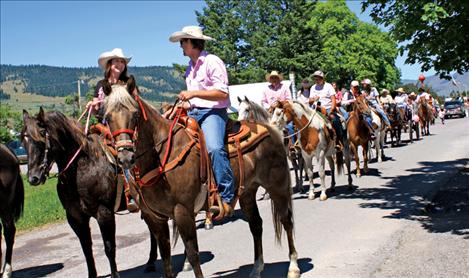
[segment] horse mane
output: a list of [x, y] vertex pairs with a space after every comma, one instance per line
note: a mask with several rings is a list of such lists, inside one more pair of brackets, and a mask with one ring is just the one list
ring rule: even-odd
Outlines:
[[112, 111], [119, 110], [122, 108], [126, 109], [134, 113], [139, 107], [137, 102], [131, 94], [127, 90], [126, 86], [116, 85], [112, 86], [112, 93], [104, 99], [105, 111], [105, 115], [109, 114]]
[[260, 105], [252, 101], [250, 101], [247, 97], [241, 102], [247, 102], [252, 110], [253, 112], [254, 120], [264, 122], [268, 122], [270, 117], [269, 113]]

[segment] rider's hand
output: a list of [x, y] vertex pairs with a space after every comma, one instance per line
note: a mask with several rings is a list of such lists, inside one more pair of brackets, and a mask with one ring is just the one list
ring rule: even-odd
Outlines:
[[99, 105], [100, 101], [96, 99], [95, 99], [91, 101], [89, 101], [86, 105], [86, 109], [89, 109], [90, 106], [92, 106], [94, 110], [98, 111], [97, 110], [99, 109]]
[[194, 96], [195, 98], [195, 93], [191, 91], [181, 91], [178, 96], [179, 99], [183, 101], [189, 100], [193, 98]]

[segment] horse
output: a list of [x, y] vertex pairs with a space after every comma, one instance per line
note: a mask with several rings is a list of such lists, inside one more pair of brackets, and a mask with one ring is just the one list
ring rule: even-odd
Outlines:
[[[124, 170], [133, 169], [136, 177], [142, 177], [131, 188], [141, 210], [151, 215], [152, 227], [157, 226], [158, 222], [170, 218], [174, 220], [176, 230], [184, 242], [186, 256], [192, 267], [195, 277], [203, 277], [200, 263], [195, 221], [195, 214], [203, 207], [207, 200], [207, 185], [202, 184], [201, 157], [200, 149], [195, 146], [194, 139], [189, 130], [164, 118], [137, 94], [131, 94], [122, 86], [114, 85], [112, 93], [104, 99], [105, 115], [117, 144], [122, 146], [118, 151], [118, 162]], [[256, 202], [256, 193], [260, 185], [270, 194], [276, 239], [281, 241], [282, 225], [286, 232], [288, 240], [290, 262], [287, 277], [299, 277], [298, 258], [293, 237], [293, 215], [289, 168], [281, 137], [278, 131], [267, 125], [257, 125], [267, 130], [268, 135], [253, 145], [243, 155], [239, 163], [237, 157], [231, 157], [230, 161], [235, 177], [235, 183], [239, 188], [240, 174], [244, 177], [243, 187], [237, 189], [240, 206], [247, 219], [254, 241], [254, 266], [250, 276], [259, 278], [264, 267], [262, 244], [262, 222]], [[172, 277], [169, 239], [167, 234], [156, 236], [162, 238], [165, 244], [161, 245], [165, 277]], [[240, 167], [240, 162], [244, 160], [244, 167]]]
[[364, 116], [361, 112], [357, 104], [354, 102], [352, 106], [352, 110], [349, 115], [347, 123], [347, 132], [350, 145], [353, 154], [355, 159], [356, 167], [356, 176], [361, 178], [360, 159], [358, 153], [358, 147], [361, 146], [362, 147], [362, 151], [364, 163], [363, 171], [366, 173], [368, 170], [368, 162], [369, 140], [371, 133], [364, 118]]
[[[321, 189], [320, 200], [323, 201], [327, 199], [325, 180], [325, 161], [327, 158], [331, 171], [331, 183], [330, 190], [335, 192], [335, 168], [333, 156], [336, 154], [334, 133], [330, 122], [320, 113], [306, 106], [302, 103], [297, 101], [280, 101], [274, 109], [271, 120], [271, 124], [279, 126], [283, 126], [288, 122], [293, 121], [294, 125], [299, 131], [299, 140], [307, 174], [309, 177], [310, 189], [309, 187], [308, 199], [312, 201], [315, 197], [313, 178], [313, 158], [315, 157], [319, 165], [319, 174], [321, 181]], [[342, 173], [343, 165], [343, 155], [345, 154], [348, 173], [348, 180], [349, 188], [352, 188], [352, 179], [350, 173], [350, 158], [348, 154], [348, 144], [344, 144], [344, 152], [337, 152], [337, 169], [339, 174]]]
[[[396, 145], [400, 145], [401, 141], [401, 133], [404, 121], [403, 115], [399, 109], [398, 109], [396, 104], [394, 103], [389, 103], [386, 108], [386, 112], [390, 121], [391, 125], [390, 133], [391, 139], [391, 144], [392, 146]], [[396, 138], [396, 142], [394, 144], [394, 138]]]
[[[238, 98], [239, 105], [238, 112], [238, 121], [244, 120], [248, 120], [268, 124], [270, 123], [270, 119], [271, 117], [267, 110], [260, 105], [250, 100], [245, 96], [244, 99]], [[289, 159], [291, 162], [294, 170], [296, 183], [295, 188], [296, 191], [299, 192], [303, 185], [303, 178], [304, 162], [303, 158], [301, 154], [301, 149], [296, 146], [292, 145], [290, 138], [285, 138], [284, 141], [285, 148]], [[285, 129], [282, 127], [277, 127], [281, 130]]]
[[[60, 112], [44, 112], [41, 106], [37, 117], [30, 117], [27, 111], [23, 109], [23, 129], [20, 136], [28, 154], [28, 180], [31, 185], [36, 186], [44, 183], [49, 173], [52, 163], [56, 162], [59, 171], [57, 189], [58, 196], [66, 212], [67, 221], [79, 239], [87, 263], [88, 277], [96, 277], [97, 273], [92, 251], [92, 242], [89, 224], [90, 218], [94, 217], [98, 222], [103, 240], [105, 253], [109, 261], [112, 277], [119, 277], [115, 259], [116, 246], [115, 239], [115, 224], [114, 209], [117, 192], [116, 186], [117, 180], [117, 168], [108, 159], [96, 133], [86, 136], [80, 127], [78, 122], [65, 116]], [[153, 271], [157, 255], [156, 242], [152, 235], [150, 256], [145, 271]]]
[[3, 278], [11, 277], [13, 272], [12, 265], [12, 255], [15, 235], [16, 231], [15, 222], [17, 222], [21, 216], [24, 208], [24, 190], [23, 181], [20, 174], [19, 162], [13, 152], [4, 145], [0, 143], [0, 214], [1, 222], [0, 229], [0, 264], [2, 261], [1, 236], [2, 225], [4, 229], [4, 235], [6, 243], [6, 253], [5, 262], [3, 266]]
[[432, 110], [427, 103], [427, 100], [423, 97], [422, 96], [419, 100], [418, 105], [418, 114], [420, 121], [421, 134], [422, 136], [431, 134], [430, 133], [429, 128], [430, 122], [431, 122], [433, 118], [433, 114]]
[[361, 95], [356, 97], [354, 104], [355, 105], [354, 110], [358, 112], [358, 114], [366, 115], [371, 115], [373, 124], [372, 128], [374, 136], [374, 146], [376, 151], [377, 157], [377, 161], [380, 162], [385, 158], [383, 147], [384, 149], [384, 140], [386, 133], [386, 127], [383, 122], [378, 113], [371, 109], [363, 95]]

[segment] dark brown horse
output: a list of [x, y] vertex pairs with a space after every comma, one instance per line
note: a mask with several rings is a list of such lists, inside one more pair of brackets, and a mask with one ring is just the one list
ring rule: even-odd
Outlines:
[[[172, 146], [167, 162], [179, 161], [176, 167], [162, 173], [156, 181], [145, 186], [133, 188], [139, 192], [135, 197], [141, 209], [152, 216], [151, 227], [155, 229], [168, 218], [174, 219], [175, 225], [184, 243], [188, 260], [192, 266], [196, 277], [203, 277], [200, 263], [195, 221], [195, 214], [203, 207], [207, 194], [206, 186], [201, 183], [200, 158], [200, 149], [191, 146], [192, 138], [186, 130], [177, 125], [172, 134]], [[281, 237], [281, 225], [286, 231], [288, 239], [290, 263], [288, 277], [299, 277], [299, 269], [297, 263], [297, 255], [293, 238], [293, 217], [289, 168], [281, 137], [278, 131], [268, 126], [264, 126], [270, 134], [244, 153], [244, 187], [239, 198], [241, 208], [245, 215], [254, 239], [254, 266], [250, 276], [259, 278], [263, 269], [262, 222], [256, 202], [256, 192], [261, 185], [271, 196], [275, 233], [278, 241]], [[118, 144], [125, 144], [118, 152], [118, 161], [125, 170], [137, 165], [143, 181], [145, 175], [162, 164], [170, 133], [170, 122], [162, 117], [158, 112], [137, 96], [130, 95], [124, 88], [113, 88], [113, 92], [105, 99], [106, 118]], [[172, 277], [169, 235], [156, 234], [165, 244], [160, 245], [166, 277]], [[235, 183], [238, 187], [240, 169], [237, 157], [232, 157], [230, 161], [236, 177]], [[130, 141], [136, 145], [128, 144]], [[183, 154], [183, 159], [178, 159]]]
[[0, 214], [1, 221], [0, 230], [0, 264], [2, 261], [1, 236], [2, 224], [4, 229], [4, 235], [6, 243], [6, 254], [2, 277], [12, 277], [12, 264], [11, 266], [13, 246], [16, 230], [15, 223], [20, 217], [23, 211], [24, 199], [24, 188], [22, 179], [20, 173], [19, 162], [15, 155], [5, 145], [0, 144]]
[[[109, 162], [96, 134], [85, 136], [78, 123], [59, 112], [44, 112], [41, 108], [37, 117], [30, 117], [27, 111], [23, 111], [23, 118], [24, 126], [22, 132], [22, 141], [28, 153], [28, 178], [31, 185], [38, 185], [45, 182], [52, 163], [56, 161], [59, 171], [57, 189], [59, 198], [66, 212], [67, 219], [69, 224], [79, 239], [88, 267], [88, 276], [93, 278], [97, 276], [92, 250], [92, 242], [89, 224], [90, 218], [94, 217], [98, 222], [103, 240], [105, 253], [109, 260], [112, 277], [119, 277], [115, 259], [116, 246], [115, 239], [115, 224], [114, 209], [117, 192], [116, 188], [117, 178], [117, 167]], [[156, 242], [152, 240], [152, 248], [147, 266], [151, 269], [156, 258]], [[78, 149], [80, 149], [76, 158], [72, 160]]]
[[[389, 120], [391, 124], [390, 132], [391, 140], [391, 145], [393, 146], [398, 145], [396, 146], [400, 145], [401, 141], [401, 134], [404, 123], [404, 113], [403, 113], [398, 109], [396, 104], [395, 103], [391, 103], [389, 104], [388, 104], [385, 110], [388, 116]], [[395, 144], [394, 142], [394, 138], [396, 139]]]

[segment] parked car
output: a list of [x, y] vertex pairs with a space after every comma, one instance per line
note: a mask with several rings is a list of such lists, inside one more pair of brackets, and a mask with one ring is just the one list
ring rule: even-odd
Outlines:
[[461, 117], [461, 118], [466, 116], [465, 111], [465, 107], [463, 102], [457, 101], [447, 101], [444, 103], [445, 113], [445, 118]]
[[23, 164], [27, 163], [28, 159], [26, 150], [25, 150], [20, 141], [16, 140], [14, 141], [10, 141], [7, 145], [14, 153], [18, 159], [21, 164]]

